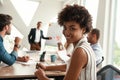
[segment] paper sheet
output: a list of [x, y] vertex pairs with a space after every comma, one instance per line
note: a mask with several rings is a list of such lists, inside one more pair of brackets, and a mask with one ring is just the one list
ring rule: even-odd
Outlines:
[[65, 62], [67, 62], [70, 58], [71, 57], [67, 56], [67, 54], [66, 50], [61, 50], [63, 51], [58, 51], [58, 56]]
[[31, 59], [27, 62], [24, 62], [16, 61], [17, 63], [29, 65], [32, 64], [36, 64], [37, 62]]

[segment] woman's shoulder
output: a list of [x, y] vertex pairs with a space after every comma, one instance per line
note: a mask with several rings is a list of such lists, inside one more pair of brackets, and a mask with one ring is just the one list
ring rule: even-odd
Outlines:
[[77, 47], [79, 48], [76, 48], [73, 54], [77, 56], [84, 57], [87, 55], [85, 50], [81, 47]]
[[[72, 56], [72, 58], [74, 61], [75, 59], [77, 63], [77, 60], [79, 64], [81, 64], [84, 68], [86, 66], [88, 58], [87, 55], [86, 51], [82, 48], [81, 47], [77, 47], [79, 48], [76, 48]], [[82, 63], [80, 63], [80, 62], [81, 62]]]

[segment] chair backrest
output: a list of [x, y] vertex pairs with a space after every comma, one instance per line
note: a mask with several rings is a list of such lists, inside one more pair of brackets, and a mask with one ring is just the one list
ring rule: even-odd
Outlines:
[[104, 57], [102, 55], [102, 58], [101, 62], [96, 65], [97, 67], [104, 61]]
[[97, 74], [97, 80], [120, 80], [120, 70], [112, 65], [107, 65], [105, 66], [98, 71]]

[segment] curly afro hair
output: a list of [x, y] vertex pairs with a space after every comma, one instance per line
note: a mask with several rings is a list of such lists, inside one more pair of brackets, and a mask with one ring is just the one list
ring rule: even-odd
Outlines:
[[85, 7], [77, 5], [78, 4], [74, 4], [72, 7], [72, 5], [68, 5], [64, 8], [62, 10], [58, 15], [58, 24], [61, 26], [63, 26], [65, 22], [74, 21], [79, 24], [81, 28], [85, 28], [86, 30], [85, 34], [86, 33], [87, 33], [91, 30], [92, 26], [92, 18], [88, 11]]

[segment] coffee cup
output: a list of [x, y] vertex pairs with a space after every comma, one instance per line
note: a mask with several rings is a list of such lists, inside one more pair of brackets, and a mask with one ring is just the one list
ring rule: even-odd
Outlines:
[[51, 62], [55, 62], [56, 60], [56, 55], [51, 55]]

